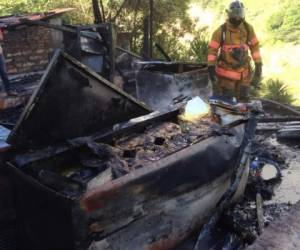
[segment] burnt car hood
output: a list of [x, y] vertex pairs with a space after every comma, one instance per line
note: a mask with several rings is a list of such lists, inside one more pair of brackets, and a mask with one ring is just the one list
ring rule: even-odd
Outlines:
[[133, 118], [147, 114], [151, 112], [146, 106], [131, 96], [127, 94], [85, 66], [75, 59], [58, 49], [54, 55], [44, 75], [41, 80], [38, 88], [31, 98], [17, 124], [14, 128], [8, 139], [8, 143], [12, 145], [24, 148], [38, 148], [65, 141], [77, 137], [86, 136], [101, 130], [112, 127], [114, 124], [129, 120]]

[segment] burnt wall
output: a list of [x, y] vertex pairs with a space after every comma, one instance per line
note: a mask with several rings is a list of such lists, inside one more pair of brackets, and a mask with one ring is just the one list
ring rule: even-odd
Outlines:
[[[4, 36], [3, 48], [6, 61], [7, 70], [9, 75], [19, 74], [40, 71], [45, 69], [49, 61], [49, 56], [53, 51], [54, 49], [62, 46], [61, 37], [59, 34], [60, 32], [52, 30], [48, 28], [39, 26], [33, 26], [29, 27], [23, 27], [15, 30], [9, 31], [5, 31]], [[50, 21], [53, 22], [58, 22], [54, 19]]]

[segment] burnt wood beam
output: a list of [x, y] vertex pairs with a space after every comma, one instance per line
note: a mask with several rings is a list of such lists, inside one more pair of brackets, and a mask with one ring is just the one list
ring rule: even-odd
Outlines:
[[103, 20], [99, 6], [98, 0], [92, 0], [93, 10], [95, 21], [94, 19], [95, 24], [99, 24], [103, 22]]
[[168, 62], [171, 62], [172, 60], [162, 47], [160, 44], [156, 43], [155, 44], [155, 45], [158, 50], [165, 58]]
[[293, 122], [300, 121], [300, 116], [289, 116], [285, 117], [283, 116], [280, 116], [276, 117], [259, 117], [258, 119], [258, 123], [272, 123], [279, 122], [277, 123], [286, 122]]
[[149, 19], [150, 24], [149, 45], [149, 54], [150, 58], [153, 58], [153, 36], [154, 32], [153, 28], [154, 16], [154, 0], [148, 0], [150, 1], [149, 3], [149, 7], [150, 11], [149, 15], [150, 21]]

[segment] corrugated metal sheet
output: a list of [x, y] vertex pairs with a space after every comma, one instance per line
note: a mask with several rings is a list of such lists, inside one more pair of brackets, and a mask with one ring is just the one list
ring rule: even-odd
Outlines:
[[36, 21], [49, 19], [63, 14], [71, 11], [75, 9], [73, 8], [60, 8], [62, 9], [57, 9], [42, 13], [37, 13], [25, 15], [20, 15], [18, 16], [14, 15], [8, 16], [4, 16], [0, 17], [0, 27], [3, 26], [17, 26], [21, 24], [22, 24], [23, 21]]

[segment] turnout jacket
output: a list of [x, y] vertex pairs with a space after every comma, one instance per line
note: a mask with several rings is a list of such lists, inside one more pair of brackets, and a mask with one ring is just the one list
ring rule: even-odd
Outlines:
[[240, 80], [247, 77], [251, 74], [251, 66], [250, 68], [251, 56], [255, 63], [262, 63], [262, 59], [260, 53], [259, 42], [255, 33], [253, 26], [245, 21], [241, 23], [238, 27], [234, 27], [228, 20], [226, 23], [222, 25], [213, 33], [212, 38], [209, 44], [208, 55], [208, 65], [216, 65], [216, 71], [218, 76], [227, 78], [233, 80]]

